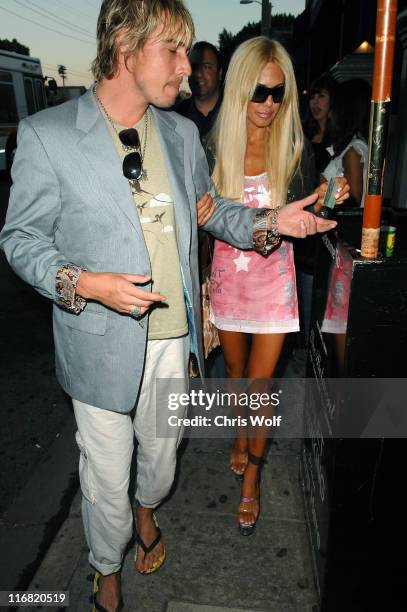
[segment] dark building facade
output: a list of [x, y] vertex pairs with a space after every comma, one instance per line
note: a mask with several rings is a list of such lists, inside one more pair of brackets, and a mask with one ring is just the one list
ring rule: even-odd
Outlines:
[[[375, 47], [375, 37], [377, 5], [376, 0], [308, 0], [305, 10], [297, 18], [294, 23], [292, 51], [296, 67], [298, 82], [300, 90], [306, 89], [315, 78], [332, 67], [345, 56], [352, 53], [365, 41]], [[398, 0], [399, 13], [407, 7], [407, 0]]]
[[[305, 10], [294, 21], [292, 44], [290, 50], [294, 60], [299, 91], [306, 92], [313, 80], [330, 69], [339, 81], [348, 79], [361, 77], [371, 81], [367, 72], [367, 63], [373, 71], [373, 57], [359, 57], [354, 53], [365, 41], [374, 48], [375, 44], [377, 5], [377, 0], [308, 0]], [[384, 197], [388, 200], [392, 199], [392, 206], [407, 208], [407, 188], [404, 178], [407, 166], [407, 146], [405, 138], [400, 138], [400, 134], [405, 134], [407, 118], [406, 110], [407, 88], [406, 77], [407, 71], [406, 22], [407, 0], [398, 0], [398, 22], [395, 53], [391, 113], [387, 143], [386, 168], [384, 179]], [[308, 99], [304, 96], [304, 103]]]

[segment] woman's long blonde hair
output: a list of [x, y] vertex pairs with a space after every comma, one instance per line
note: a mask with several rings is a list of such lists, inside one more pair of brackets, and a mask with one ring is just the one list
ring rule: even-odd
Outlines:
[[272, 62], [279, 66], [285, 76], [285, 94], [279, 110], [268, 130], [268, 137], [266, 147], [266, 169], [272, 194], [272, 206], [280, 206], [286, 203], [289, 185], [294, 175], [299, 169], [304, 143], [303, 134], [298, 107], [298, 93], [292, 63], [288, 54], [281, 44], [266, 37], [260, 36], [242, 43], [233, 55], [226, 75], [224, 97], [218, 119], [213, 132], [213, 142], [215, 149], [216, 160], [213, 176], [216, 189], [220, 196], [232, 199], [241, 199], [243, 191], [245, 157], [247, 134], [247, 108], [259, 79], [261, 72], [268, 62]]

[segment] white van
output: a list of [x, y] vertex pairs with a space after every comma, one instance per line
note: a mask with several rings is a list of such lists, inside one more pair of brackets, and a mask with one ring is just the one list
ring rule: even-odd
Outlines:
[[16, 146], [16, 134], [18, 122], [25, 117], [45, 108], [46, 104], [46, 98], [41, 64], [39, 59], [7, 51], [0, 49], [0, 170], [10, 169]]

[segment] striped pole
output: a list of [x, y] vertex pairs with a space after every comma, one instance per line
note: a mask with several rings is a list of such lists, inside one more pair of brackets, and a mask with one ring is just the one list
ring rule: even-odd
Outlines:
[[397, 5], [397, 0], [378, 0], [377, 9], [376, 38], [372, 99], [371, 108], [369, 142], [368, 175], [363, 220], [361, 250], [361, 255], [367, 258], [377, 258], [380, 233], [384, 168], [391, 95], [396, 31]]

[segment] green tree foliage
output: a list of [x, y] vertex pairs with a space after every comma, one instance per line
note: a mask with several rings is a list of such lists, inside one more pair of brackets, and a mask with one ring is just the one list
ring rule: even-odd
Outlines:
[[[231, 57], [236, 48], [243, 42], [249, 39], [261, 35], [261, 22], [250, 22], [234, 35], [225, 29], [219, 34], [218, 43], [225, 71], [229, 63]], [[272, 31], [271, 35], [281, 40], [281, 36], [278, 35], [278, 31], [291, 31], [295, 19], [294, 15], [284, 13], [272, 15]]]
[[0, 39], [0, 49], [5, 50], [11, 52], [15, 52], [24, 55], [29, 56], [30, 52], [29, 48], [24, 45], [20, 43], [14, 38], [12, 40], [4, 39]]
[[295, 18], [295, 16], [291, 14], [281, 13], [273, 15], [272, 19], [273, 23], [273, 27], [283, 29], [290, 29], [293, 25]]

